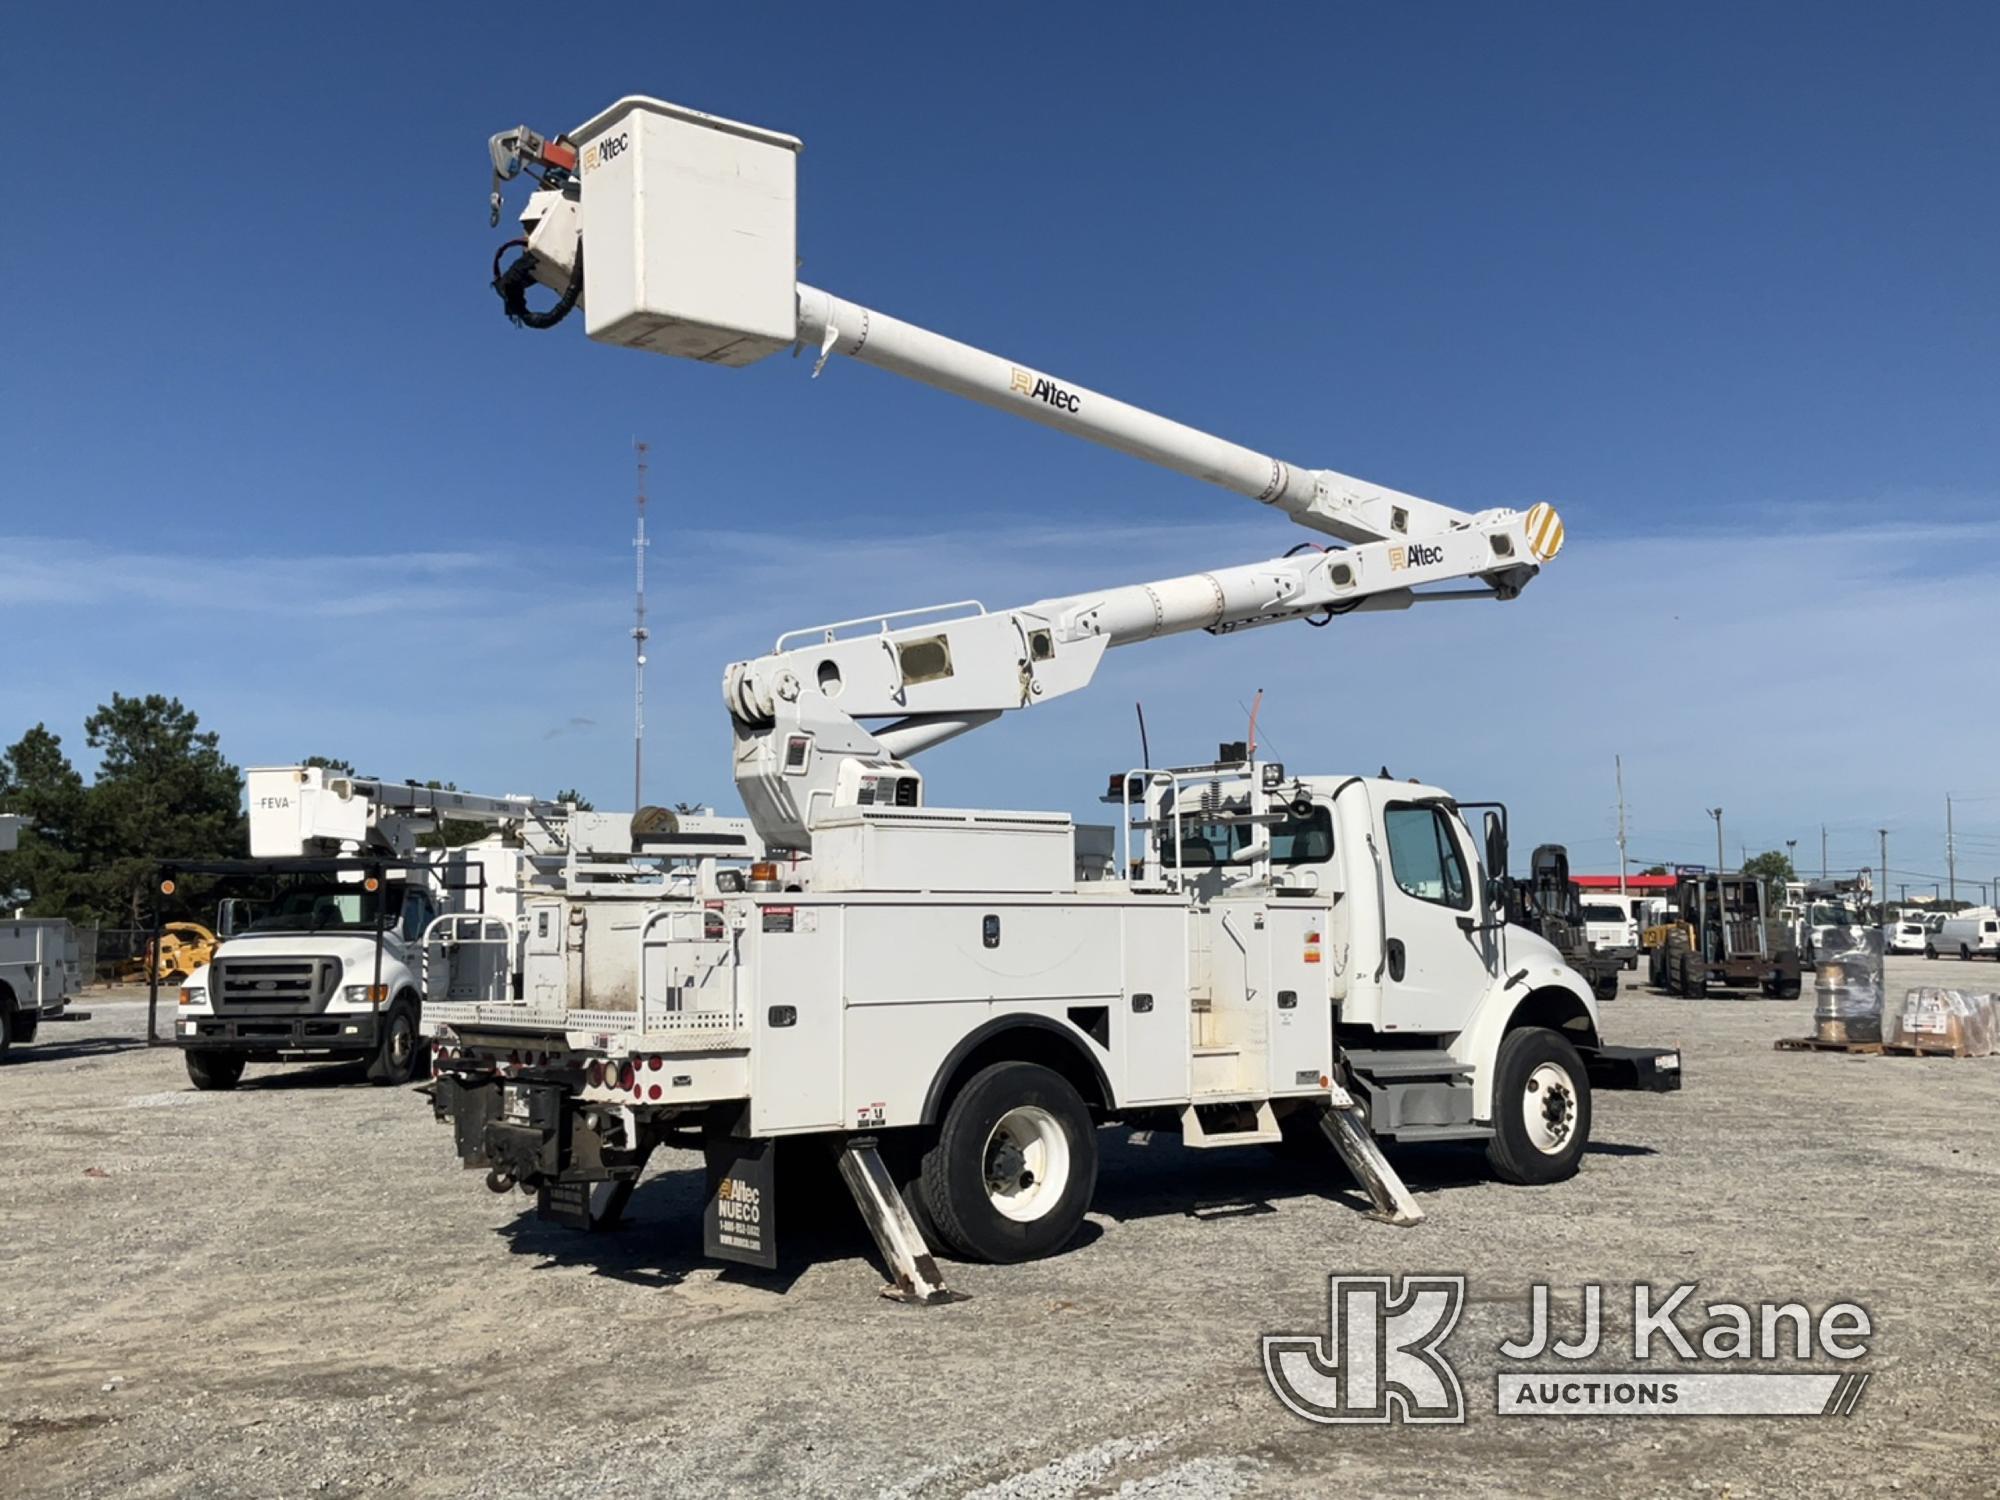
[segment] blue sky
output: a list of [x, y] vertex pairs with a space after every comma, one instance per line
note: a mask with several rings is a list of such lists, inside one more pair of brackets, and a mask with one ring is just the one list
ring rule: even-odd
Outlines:
[[649, 92], [801, 135], [801, 274], [815, 284], [1271, 451], [1470, 508], [1555, 500], [1572, 544], [1522, 599], [1114, 653], [1090, 694], [992, 728], [927, 757], [934, 801], [1091, 809], [1105, 770], [1132, 760], [1137, 698], [1162, 755], [1204, 757], [1262, 685], [1266, 739], [1294, 765], [1416, 774], [1513, 804], [1518, 842], [1566, 838], [1585, 869], [1613, 858], [1612, 754], [1625, 755], [1635, 855], [1712, 859], [1708, 806], [1724, 805], [1731, 846], [1829, 842], [1835, 866], [1872, 862], [1878, 825], [1908, 878], [1943, 870], [1943, 794], [1961, 793], [1961, 865], [2000, 866], [2000, 703], [1940, 680], [1938, 657], [1984, 661], [2000, 625], [2000, 385], [1998, 11], [1821, 5], [866, 8], [657, 6], [568, 12], [541, 25], [485, 6], [354, 12], [58, 12], [14, 16], [0, 58], [16, 139], [35, 142], [10, 193], [0, 358], [2, 737], [46, 720], [84, 759], [81, 719], [113, 690], [179, 693], [247, 764], [340, 753], [380, 773], [629, 801], [631, 438], [654, 444], [652, 797], [729, 800], [720, 668], [813, 621], [973, 595], [992, 605], [1273, 555], [1304, 535], [1236, 497], [851, 364], [810, 382], [802, 361], [720, 371], [508, 327], [486, 285], [485, 136], [508, 124], [571, 127], [623, 92]]

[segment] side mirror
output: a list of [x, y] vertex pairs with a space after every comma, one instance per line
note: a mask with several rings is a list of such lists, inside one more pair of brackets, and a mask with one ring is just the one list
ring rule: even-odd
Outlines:
[[1508, 903], [1505, 877], [1490, 874], [1485, 881], [1485, 897], [1488, 910], [1496, 915], [1498, 919], [1505, 920]]
[[1508, 873], [1508, 840], [1504, 821], [1499, 812], [1488, 810], [1484, 818], [1484, 832], [1487, 869], [1491, 875], [1503, 877]]

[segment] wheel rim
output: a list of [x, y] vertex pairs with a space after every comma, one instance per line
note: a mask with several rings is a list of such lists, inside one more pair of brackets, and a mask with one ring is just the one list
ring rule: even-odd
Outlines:
[[1050, 1212], [1062, 1197], [1069, 1181], [1071, 1163], [1069, 1141], [1059, 1121], [1048, 1110], [1025, 1104], [1004, 1113], [987, 1138], [983, 1154], [984, 1181], [990, 1204], [1004, 1217], [1021, 1223], [1036, 1220]]
[[392, 1027], [389, 1045], [389, 1054], [392, 1064], [399, 1068], [409, 1062], [414, 1052], [413, 1032], [406, 1018], [399, 1017]]
[[1570, 1143], [1576, 1127], [1577, 1105], [1575, 1084], [1568, 1071], [1555, 1062], [1543, 1062], [1532, 1071], [1525, 1085], [1522, 1107], [1527, 1137], [1536, 1150], [1546, 1155], [1560, 1154]]

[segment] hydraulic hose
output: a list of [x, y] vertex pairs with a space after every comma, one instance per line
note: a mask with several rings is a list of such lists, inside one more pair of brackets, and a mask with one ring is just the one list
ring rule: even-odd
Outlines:
[[550, 328], [561, 322], [575, 307], [583, 290], [584, 274], [582, 246], [578, 244], [576, 261], [569, 284], [556, 303], [545, 311], [537, 312], [529, 308], [526, 299], [528, 288], [536, 283], [534, 254], [526, 251], [502, 272], [498, 267], [498, 256], [513, 245], [525, 245], [525, 241], [511, 241], [496, 254], [493, 288], [501, 298], [506, 315], [515, 325], [539, 330]]

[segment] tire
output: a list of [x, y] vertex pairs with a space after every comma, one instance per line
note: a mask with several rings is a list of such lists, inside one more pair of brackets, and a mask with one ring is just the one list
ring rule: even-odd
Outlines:
[[1788, 979], [1780, 979], [1777, 983], [1776, 989], [1778, 999], [1799, 999], [1802, 993], [1802, 980], [1796, 976]]
[[397, 999], [385, 1014], [381, 1038], [367, 1071], [368, 1082], [384, 1086], [401, 1086], [410, 1082], [417, 1072], [424, 1048], [417, 1031], [417, 1007], [404, 999]]
[[965, 1084], [948, 1108], [935, 1143], [923, 1156], [920, 1185], [928, 1216], [946, 1246], [968, 1258], [1004, 1264], [1041, 1258], [1061, 1248], [1075, 1235], [1093, 1198], [1098, 1162], [1095, 1128], [1081, 1097], [1069, 1082], [1048, 1068], [1024, 1062], [1000, 1062], [987, 1067]]
[[23, 1045], [28, 1045], [34, 1042], [38, 1033], [40, 1016], [31, 1014], [18, 1014], [13, 1017], [14, 1040]]
[[1961, 961], [1970, 961], [1972, 955], [1967, 945], [1960, 944], [1959, 956]]
[[1486, 1149], [1490, 1166], [1503, 1181], [1519, 1185], [1547, 1185], [1575, 1175], [1590, 1135], [1592, 1104], [1588, 1074], [1575, 1048], [1558, 1033], [1547, 1028], [1525, 1027], [1507, 1033], [1496, 1055], [1493, 1114], [1494, 1134]]
[[1928, 960], [1936, 960], [1938, 955], [1934, 946], [1927, 943], [1924, 949], [1924, 957]]
[[1682, 965], [1679, 992], [1684, 998], [1705, 1000], [1708, 996], [1708, 975], [1705, 967], [1691, 951], [1685, 957]]
[[4, 1063], [9, 1057], [15, 1037], [16, 1020], [11, 995], [0, 991], [0, 1063]]
[[191, 1082], [197, 1091], [226, 1091], [234, 1089], [241, 1080], [247, 1061], [244, 1054], [207, 1050], [190, 1050], [185, 1053], [186, 1069]]
[[927, 1155], [936, 1145], [937, 1133], [933, 1128], [913, 1127], [886, 1133], [879, 1142], [881, 1158], [914, 1222], [933, 1253], [949, 1248], [926, 1203], [922, 1187], [922, 1166]]

